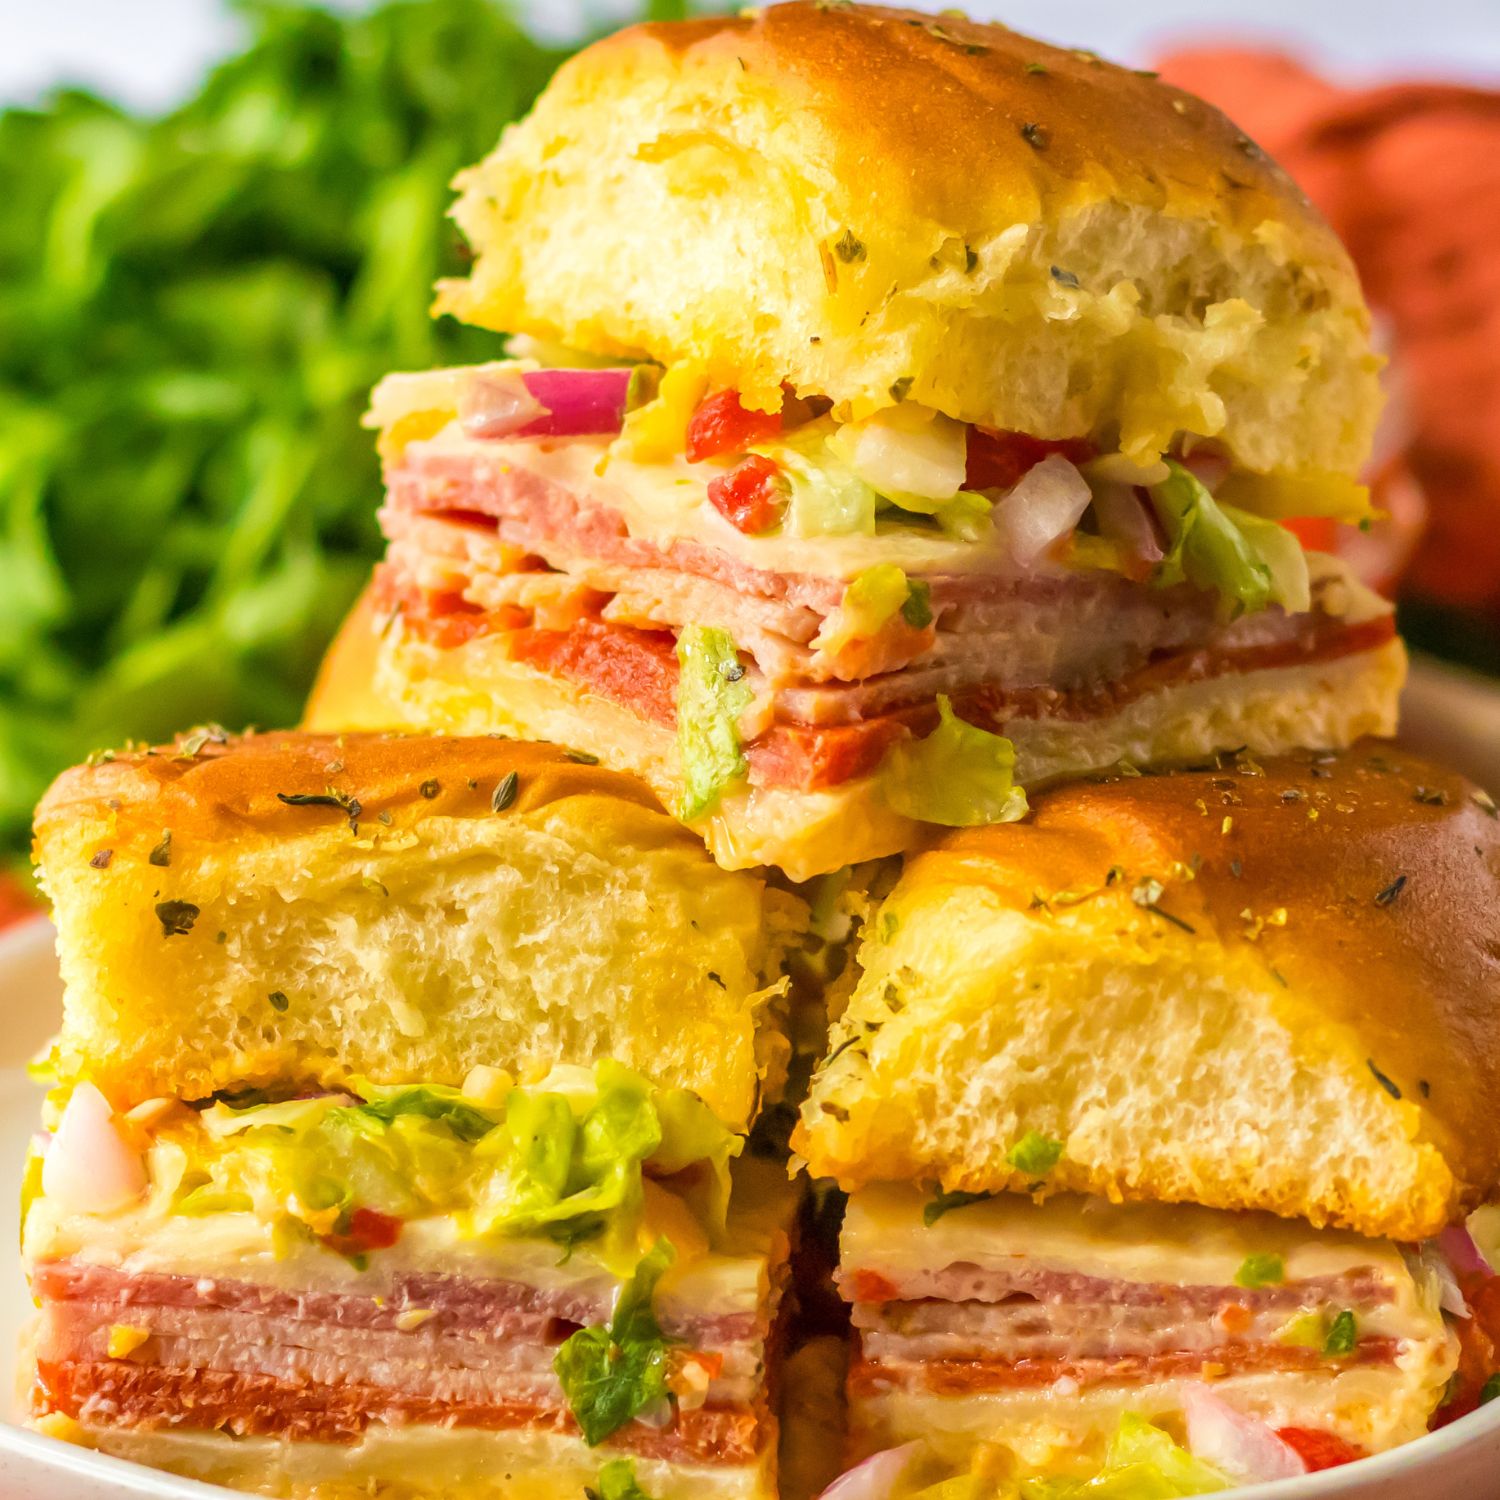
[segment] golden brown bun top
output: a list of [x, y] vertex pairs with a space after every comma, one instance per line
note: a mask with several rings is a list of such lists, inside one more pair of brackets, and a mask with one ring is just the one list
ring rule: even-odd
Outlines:
[[1088, 51], [1055, 47], [995, 24], [898, 8], [794, 1], [731, 16], [633, 26], [584, 51], [570, 66], [580, 73], [660, 66], [650, 55], [661, 47], [681, 69], [741, 70], [762, 87], [784, 91], [818, 116], [837, 178], [885, 201], [893, 201], [983, 235], [1089, 201], [1126, 199], [1156, 208], [1172, 204], [1185, 214], [1208, 213], [1247, 232], [1267, 220], [1282, 223], [1296, 236], [1300, 254], [1347, 265], [1340, 242], [1293, 180], [1218, 109], [1148, 73], [1117, 66]]
[[562, 67], [532, 112], [487, 160], [460, 176], [456, 218], [478, 254], [470, 277], [442, 284], [437, 307], [488, 327], [552, 338], [603, 355], [701, 361], [712, 380], [774, 410], [784, 381], [858, 418], [905, 398], [969, 421], [1056, 437], [1089, 434], [1139, 455], [1164, 450], [1181, 431], [1219, 438], [1252, 470], [1354, 471], [1365, 455], [1379, 400], [1367, 313], [1349, 256], [1291, 178], [1215, 108], [1149, 75], [961, 17], [796, 0], [731, 16], [633, 26], [586, 49]]
[[903, 881], [913, 887], [983, 886], [1004, 903], [1022, 910], [1047, 901], [1061, 906], [1111, 882], [1111, 871], [1154, 871], [1162, 890], [1134, 886], [1131, 894], [1162, 922], [1191, 927], [1201, 937], [1251, 953], [1291, 990], [1317, 1001], [1326, 1021], [1352, 1029], [1386, 1091], [1417, 1105], [1468, 1182], [1500, 1186], [1500, 824], [1492, 799], [1456, 773], [1381, 742], [1366, 741], [1340, 754], [1302, 754], [1259, 762], [1248, 756], [1225, 757], [1223, 767], [1068, 785], [1033, 797], [1034, 815], [1027, 823], [955, 834], [909, 864]]
[[[603, 796], [661, 813], [664, 835], [695, 844], [693, 836], [670, 822], [645, 783], [585, 761], [561, 747], [498, 738], [356, 733], [332, 735], [279, 732], [238, 737], [195, 731], [164, 747], [108, 753], [62, 773], [39, 803], [34, 824], [39, 843], [53, 826], [85, 814], [110, 813], [113, 843], [158, 842], [167, 826], [179, 842], [304, 833], [314, 826], [349, 821], [375, 827], [388, 820], [393, 828], [427, 816], [490, 817], [531, 812], [571, 797]], [[514, 773], [514, 798], [497, 810], [497, 789]]]

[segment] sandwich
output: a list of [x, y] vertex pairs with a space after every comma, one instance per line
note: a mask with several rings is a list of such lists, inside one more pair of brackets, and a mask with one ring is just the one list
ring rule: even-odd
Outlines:
[[196, 1478], [282, 1496], [502, 1497], [774, 1496], [777, 1425], [773, 1407], [797, 1200], [784, 1171], [742, 1150], [761, 1101], [779, 1091], [781, 959], [796, 908], [753, 875], [722, 871], [641, 784], [554, 746], [384, 735], [231, 737], [207, 728], [159, 749], [122, 752], [64, 774], [38, 809], [36, 854], [55, 909], [66, 989], [64, 1029], [45, 1066], [54, 1085], [25, 1176], [23, 1256], [40, 1312], [28, 1367], [30, 1420], [43, 1432]]
[[1371, 514], [1357, 474], [1379, 407], [1368, 315], [1347, 255], [1284, 173], [1211, 107], [1148, 76], [954, 16], [796, 1], [727, 17], [632, 27], [574, 57], [490, 157], [460, 176], [455, 218], [475, 251], [470, 275], [440, 286], [437, 310], [514, 335], [508, 361], [388, 376], [371, 401], [385, 469], [387, 554], [377, 573], [380, 691], [418, 724], [469, 733], [493, 728], [575, 744], [639, 776], [732, 867], [777, 864], [796, 880], [913, 846], [933, 825], [973, 826], [1020, 816], [1024, 787], [1125, 762], [1147, 764], [1242, 746], [1263, 754], [1392, 731], [1403, 662], [1389, 607], [1304, 540]]
[[1492, 799], [1451, 772], [1369, 741], [1345, 751], [1261, 759], [1242, 753], [1201, 768], [1075, 784], [1041, 795], [1028, 823], [954, 834], [913, 859], [863, 933], [860, 976], [805, 1103], [793, 1143], [812, 1171], [849, 1191], [837, 1277], [857, 1334], [847, 1393], [857, 1457], [916, 1441], [954, 1469], [1081, 1477], [1126, 1461], [1208, 1466], [1203, 1489], [1323, 1468], [1414, 1439], [1459, 1401], [1469, 1410], [1496, 1370], [1492, 1291], [1464, 1280], [1474, 1261], [1450, 1258], [1466, 1215], [1500, 1188], [1500, 1125], [1486, 1103], [1500, 1086], [1500, 832]]

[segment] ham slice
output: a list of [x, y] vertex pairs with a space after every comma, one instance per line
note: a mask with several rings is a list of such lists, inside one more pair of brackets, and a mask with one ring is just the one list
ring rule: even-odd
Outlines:
[[[604, 1277], [558, 1289], [435, 1273], [396, 1273], [380, 1296], [310, 1289], [292, 1291], [231, 1279], [129, 1271], [67, 1260], [34, 1266], [31, 1286], [43, 1309], [37, 1332], [32, 1411], [121, 1426], [199, 1428], [327, 1442], [354, 1442], [371, 1424], [433, 1423], [490, 1430], [537, 1429], [569, 1435], [578, 1431], [551, 1365], [557, 1349], [581, 1326], [608, 1321], [615, 1283]], [[764, 1410], [768, 1346], [775, 1340], [770, 1303], [759, 1313], [685, 1309], [664, 1296], [657, 1311], [664, 1330], [699, 1373], [700, 1405], [682, 1404], [664, 1426], [630, 1422], [609, 1440], [622, 1451], [705, 1464], [742, 1464], [752, 1461], [771, 1433]]]

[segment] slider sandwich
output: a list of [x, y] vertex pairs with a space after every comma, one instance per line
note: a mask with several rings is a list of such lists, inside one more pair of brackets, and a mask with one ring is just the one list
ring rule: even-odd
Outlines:
[[1298, 1473], [1389, 1448], [1423, 1434], [1445, 1402], [1472, 1401], [1488, 1375], [1459, 1350], [1493, 1349], [1436, 1243], [1500, 1186], [1500, 834], [1493, 801], [1452, 773], [1369, 741], [1348, 751], [1259, 760], [1244, 753], [1204, 769], [1070, 786], [1041, 795], [1029, 823], [953, 835], [913, 860], [864, 933], [861, 976], [803, 1109], [793, 1148], [850, 1193], [837, 1279], [857, 1332], [848, 1390], [856, 1456], [919, 1440], [952, 1469], [1075, 1478], [1131, 1462], [1175, 1466], [1208, 1487]]
[[797, 880], [913, 845], [926, 825], [976, 825], [1019, 816], [1018, 788], [1127, 761], [1143, 764], [1245, 745], [1261, 754], [1391, 731], [1404, 660], [1387, 606], [1299, 538], [1370, 514], [1358, 472], [1379, 406], [1368, 318], [1348, 256], [1289, 179], [1217, 111], [1153, 78], [959, 17], [798, 1], [728, 17], [633, 27], [572, 59], [489, 158], [462, 175], [455, 217], [476, 252], [470, 276], [441, 286], [437, 309], [514, 335], [511, 361], [388, 377], [371, 403], [385, 466], [387, 555], [379, 574], [381, 688], [415, 723], [470, 732], [494, 728], [576, 744], [644, 777], [729, 867], [776, 864]]
[[740, 1153], [761, 1098], [779, 1088], [778, 975], [796, 904], [749, 874], [722, 871], [641, 784], [561, 749], [498, 740], [276, 734], [238, 740], [203, 730], [162, 749], [107, 757], [64, 774], [38, 809], [36, 852], [55, 911], [67, 998], [46, 1122], [26, 1172], [23, 1251], [39, 1313], [30, 1386], [31, 1419], [43, 1431], [180, 1473], [273, 1495], [494, 1497], [679, 1496], [773, 1496], [777, 1428], [772, 1406], [793, 1205], [784, 1173]]

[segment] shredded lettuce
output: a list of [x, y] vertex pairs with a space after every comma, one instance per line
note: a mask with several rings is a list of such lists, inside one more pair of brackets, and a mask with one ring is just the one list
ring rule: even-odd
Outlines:
[[1026, 815], [1029, 807], [1023, 790], [1014, 784], [1015, 750], [1010, 741], [968, 723], [954, 715], [949, 698], [938, 695], [939, 726], [923, 739], [897, 742], [887, 753], [879, 772], [882, 795], [891, 807], [913, 819], [953, 827], [960, 827], [1014, 821]]
[[1162, 1430], [1135, 1413], [1124, 1412], [1107, 1451], [1105, 1462], [1097, 1474], [1087, 1479], [1023, 1479], [1020, 1484], [1021, 1500], [1167, 1500], [1222, 1491], [1232, 1487], [1224, 1475], [1196, 1458]]
[[956, 540], [971, 542], [980, 540], [992, 523], [993, 500], [976, 491], [961, 490], [932, 513], [945, 534]]
[[818, 420], [785, 435], [778, 441], [755, 448], [776, 462], [789, 483], [789, 498], [784, 527], [786, 534], [801, 538], [828, 535], [873, 535], [880, 498], [875, 489], [857, 475], [829, 443], [836, 430], [830, 421]]
[[627, 1459], [614, 1459], [602, 1466], [595, 1485], [584, 1487], [585, 1500], [653, 1500], [639, 1485], [636, 1478], [634, 1461]]
[[644, 1411], [668, 1396], [669, 1344], [658, 1323], [652, 1305], [656, 1285], [676, 1257], [668, 1240], [661, 1237], [639, 1263], [620, 1294], [609, 1326], [596, 1325], [578, 1330], [559, 1348], [552, 1365], [587, 1445], [596, 1445]]
[[710, 1168], [689, 1194], [691, 1208], [714, 1234], [722, 1230], [728, 1197], [729, 1165], [743, 1144], [697, 1096], [683, 1089], [658, 1089], [634, 1071], [608, 1058], [592, 1069], [558, 1070], [559, 1087], [511, 1088], [500, 1103], [483, 1105], [453, 1089], [434, 1086], [381, 1089], [360, 1081], [357, 1086], [368, 1102], [352, 1104], [346, 1094], [235, 1109], [219, 1103], [156, 1144], [171, 1145], [182, 1162], [164, 1204], [170, 1212], [199, 1216], [222, 1212], [253, 1212], [274, 1225], [292, 1219], [319, 1237], [345, 1234], [354, 1210], [365, 1207], [403, 1220], [446, 1214], [469, 1236], [540, 1235], [569, 1246], [588, 1240], [599, 1262], [620, 1275], [635, 1264], [644, 1207], [643, 1166], [662, 1179], [700, 1162]]
[[[460, 1140], [472, 1143], [489, 1133], [494, 1123], [490, 1116], [465, 1101], [459, 1090], [444, 1087], [425, 1086], [384, 1091], [364, 1104], [353, 1107], [346, 1113], [361, 1122], [368, 1121], [378, 1125], [388, 1125], [405, 1114], [442, 1122]], [[340, 1111], [337, 1119], [346, 1116]]]
[[676, 815], [689, 822], [714, 809], [724, 788], [745, 776], [748, 767], [741, 748], [738, 725], [740, 717], [750, 706], [754, 695], [732, 637], [719, 627], [687, 626], [678, 637], [679, 682], [677, 700], [677, 733], [684, 787]]
[[1216, 591], [1233, 615], [1258, 611], [1277, 603], [1293, 611], [1307, 609], [1309, 594], [1306, 560], [1298, 542], [1285, 528], [1216, 501], [1197, 477], [1177, 461], [1168, 459], [1169, 478], [1147, 490], [1168, 539], [1168, 551], [1156, 568], [1152, 581], [1162, 588], [1186, 581], [1202, 589]]
[[790, 536], [875, 535], [879, 517], [929, 528], [934, 521], [947, 536], [966, 541], [978, 541], [990, 523], [992, 502], [981, 494], [960, 489], [944, 498], [932, 498], [887, 485], [875, 486], [853, 468], [843, 455], [849, 446], [841, 429], [829, 418], [820, 418], [751, 450], [774, 460], [789, 483], [789, 498], [784, 530]]

